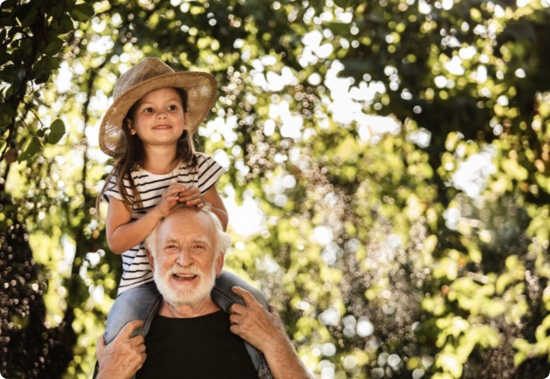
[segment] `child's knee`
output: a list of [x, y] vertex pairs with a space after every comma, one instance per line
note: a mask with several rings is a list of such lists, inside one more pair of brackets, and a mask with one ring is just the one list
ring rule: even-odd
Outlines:
[[264, 308], [268, 309], [268, 303], [266, 298], [261, 291], [244, 280], [236, 275], [227, 271], [223, 271], [221, 276], [217, 279], [216, 283], [216, 287], [229, 294], [235, 297], [241, 298], [230, 289], [235, 286], [238, 286], [246, 290], [252, 294], [256, 299]]
[[[144, 320], [151, 308], [155, 299], [159, 295], [155, 285], [151, 282], [129, 290], [117, 297], [108, 315], [106, 327], [104, 334], [106, 344], [109, 344], [117, 336], [120, 331], [128, 322], [136, 320]], [[138, 333], [138, 330], [135, 330], [134, 335]]]

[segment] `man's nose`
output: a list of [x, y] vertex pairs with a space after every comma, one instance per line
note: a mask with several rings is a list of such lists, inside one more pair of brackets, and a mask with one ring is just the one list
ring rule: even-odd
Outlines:
[[188, 249], [182, 248], [178, 255], [177, 262], [180, 266], [184, 267], [188, 266], [192, 264], [192, 257]]

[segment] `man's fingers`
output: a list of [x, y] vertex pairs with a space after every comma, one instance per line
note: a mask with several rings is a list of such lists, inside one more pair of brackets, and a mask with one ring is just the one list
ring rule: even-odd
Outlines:
[[140, 335], [138, 335], [130, 339], [131, 342], [133, 346], [145, 345], [144, 344], [144, 338]]
[[246, 307], [240, 304], [236, 303], [235, 303], [233, 304], [232, 304], [229, 310], [229, 313], [232, 314], [237, 314], [239, 315], [244, 313], [245, 311], [246, 313]]
[[134, 320], [129, 322], [128, 322], [121, 330], [119, 334], [123, 337], [129, 338], [135, 330], [142, 326], [143, 325], [143, 321], [139, 320]]
[[230, 330], [233, 334], [240, 335], [240, 326], [237, 324], [235, 324], [230, 326]]
[[242, 297], [245, 302], [246, 306], [257, 305], [258, 303], [254, 296], [248, 291], [238, 286], [233, 286], [232, 289], [233, 292]]
[[146, 347], [144, 343], [142, 343], [135, 346], [135, 350], [139, 353], [141, 354], [145, 353], [146, 349]]
[[236, 314], [231, 314], [229, 318], [232, 325], [234, 324], [238, 324], [241, 316]]
[[147, 358], [147, 355], [144, 353], [139, 356], [139, 361], [137, 362], [136, 371], [139, 371], [143, 366]]
[[96, 357], [102, 354], [103, 350], [105, 347], [105, 341], [103, 335], [100, 335], [97, 340], [96, 347]]
[[278, 318], [279, 316], [280, 318], [279, 313], [277, 309], [274, 305], [269, 304], [269, 309], [270, 313], [277, 316]]

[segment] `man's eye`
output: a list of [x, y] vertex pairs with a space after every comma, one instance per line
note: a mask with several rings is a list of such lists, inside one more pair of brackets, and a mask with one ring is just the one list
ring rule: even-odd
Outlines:
[[173, 250], [177, 249], [177, 246], [173, 244], [169, 245], [167, 245], [165, 246], [165, 250]]
[[205, 248], [205, 246], [203, 245], [199, 245], [200, 244], [192, 246], [195, 248], [193, 249], [204, 250]]

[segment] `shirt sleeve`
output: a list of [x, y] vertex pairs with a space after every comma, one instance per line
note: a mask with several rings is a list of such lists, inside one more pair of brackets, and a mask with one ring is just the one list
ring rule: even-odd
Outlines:
[[218, 180], [225, 171], [213, 158], [205, 154], [197, 153], [198, 167], [198, 173], [197, 184], [202, 194], [206, 193]]
[[[125, 202], [119, 190], [117, 182], [116, 174], [113, 174], [110, 178], [108, 186], [103, 194], [102, 199], [108, 203], [111, 197], [123, 202]], [[124, 178], [124, 187], [131, 201], [133, 198], [128, 180]]]

